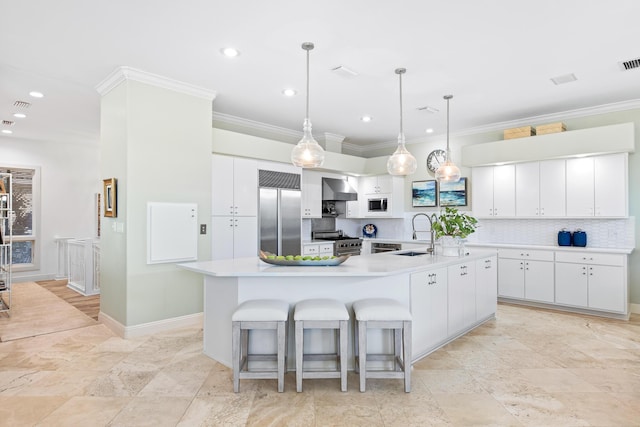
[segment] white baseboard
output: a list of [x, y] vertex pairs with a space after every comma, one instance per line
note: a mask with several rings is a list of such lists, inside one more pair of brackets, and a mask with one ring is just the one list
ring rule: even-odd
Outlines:
[[197, 326], [202, 327], [203, 321], [203, 312], [157, 321], [131, 326], [125, 326], [120, 323], [111, 317], [100, 311], [98, 319], [102, 323], [117, 335], [124, 339], [149, 335], [160, 332], [182, 328]]
[[51, 280], [56, 280], [55, 275], [51, 274], [38, 274], [18, 273], [14, 273], [12, 279], [12, 283], [14, 284], [22, 282], [33, 282]]
[[640, 304], [636, 304], [632, 303], [630, 305], [630, 312], [636, 314], [640, 314]]

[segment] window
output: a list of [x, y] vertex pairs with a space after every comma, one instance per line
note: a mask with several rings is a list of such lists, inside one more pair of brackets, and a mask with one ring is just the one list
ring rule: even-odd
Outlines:
[[0, 166], [0, 172], [12, 173], [12, 204], [13, 210], [11, 214], [13, 239], [12, 250], [13, 271], [38, 270], [37, 247], [37, 216], [39, 212], [37, 208], [38, 183], [39, 173], [39, 168], [10, 167]]

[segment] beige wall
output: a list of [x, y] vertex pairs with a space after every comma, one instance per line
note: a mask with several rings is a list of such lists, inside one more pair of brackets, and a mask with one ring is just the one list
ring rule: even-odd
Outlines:
[[[118, 178], [118, 217], [113, 219], [105, 218], [103, 223], [101, 284], [102, 292], [101, 311], [125, 326], [131, 326], [198, 313], [203, 311], [202, 278], [198, 275], [179, 269], [174, 263], [147, 265], [147, 202], [197, 203], [199, 224], [208, 224], [210, 219], [211, 187], [210, 163], [211, 153], [211, 99], [186, 94], [133, 80], [126, 80], [105, 95], [102, 101], [102, 176]], [[208, 234], [199, 236], [198, 260], [210, 260], [210, 238]], [[114, 231], [113, 226], [122, 227], [122, 232]]]

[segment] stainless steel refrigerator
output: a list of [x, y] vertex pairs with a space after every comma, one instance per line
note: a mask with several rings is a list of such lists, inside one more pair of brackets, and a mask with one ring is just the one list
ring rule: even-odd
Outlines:
[[301, 206], [300, 175], [296, 174], [259, 170], [259, 232], [260, 250], [279, 255], [296, 255], [301, 253]]

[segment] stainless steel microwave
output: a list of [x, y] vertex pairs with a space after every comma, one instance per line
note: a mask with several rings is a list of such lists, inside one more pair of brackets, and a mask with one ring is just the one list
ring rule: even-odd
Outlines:
[[368, 201], [368, 209], [367, 207], [368, 212], [387, 212], [388, 208], [388, 199], [386, 198], [369, 198]]

